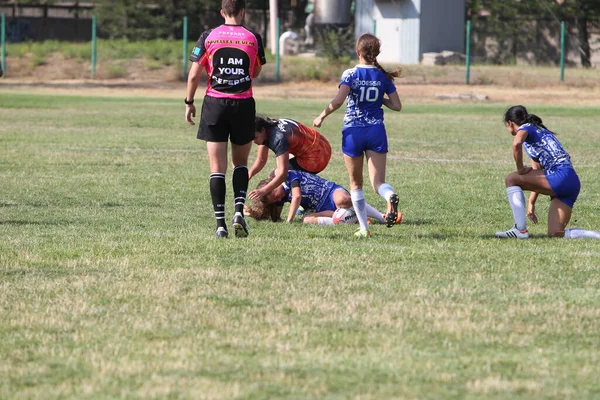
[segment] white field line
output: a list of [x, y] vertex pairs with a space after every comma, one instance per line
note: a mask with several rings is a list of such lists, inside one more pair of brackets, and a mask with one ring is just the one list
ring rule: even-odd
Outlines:
[[573, 252], [575, 253], [571, 253], [571, 255], [576, 256], [585, 256], [596, 257], [600, 257], [600, 252]]
[[393, 156], [387, 156], [388, 160], [394, 160], [415, 162], [434, 163], [449, 163], [453, 164], [470, 163], [500, 164], [503, 165], [510, 164], [515, 163], [507, 160], [485, 160], [463, 159], [434, 158], [432, 157], [415, 157]]
[[57, 148], [57, 150], [62, 150], [86, 152], [113, 152], [136, 153], [204, 153], [207, 151], [204, 149], [199, 149], [195, 150], [191, 149], [152, 149], [130, 148], [120, 148], [116, 147], [112, 148], [108, 147], [76, 147], [69, 146]]
[[[68, 146], [66, 147], [57, 147], [56, 150], [60, 150], [88, 152], [112, 152], [135, 153], [187, 153], [194, 154], [207, 152], [204, 148], [198, 149], [154, 149], [106, 147], [76, 147]], [[434, 158], [436, 157], [413, 157], [388, 155], [388, 160], [429, 163], [465, 164], [488, 164], [507, 165], [514, 164], [514, 161], [510, 160], [468, 159]], [[594, 168], [600, 166], [600, 164], [594, 163], [577, 163], [576, 167], [590, 167]], [[44, 149], [47, 150], [46, 146]]]

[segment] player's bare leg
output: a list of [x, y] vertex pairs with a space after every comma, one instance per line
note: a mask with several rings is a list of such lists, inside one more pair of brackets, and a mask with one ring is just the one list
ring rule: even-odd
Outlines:
[[552, 190], [545, 176], [543, 170], [532, 170], [526, 174], [521, 175], [516, 172], [507, 175], [505, 180], [507, 197], [513, 214], [513, 218], [515, 223], [514, 227], [506, 231], [500, 232], [496, 232], [495, 237], [500, 238], [510, 238], [527, 239], [529, 236], [527, 229], [526, 216], [526, 204], [523, 190], [528, 190], [547, 195], [552, 195]]
[[366, 153], [368, 163], [369, 175], [372, 187], [387, 202], [386, 217], [386, 226], [391, 227], [396, 224], [400, 224], [402, 219], [402, 214], [399, 210], [399, 197], [395, 192], [392, 186], [385, 181], [387, 158], [387, 153], [379, 153], [368, 150]]

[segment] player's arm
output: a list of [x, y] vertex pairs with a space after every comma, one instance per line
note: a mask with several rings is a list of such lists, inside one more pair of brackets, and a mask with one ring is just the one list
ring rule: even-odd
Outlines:
[[191, 118], [196, 116], [196, 108], [194, 104], [187, 104], [188, 102], [193, 102], [196, 90], [199, 84], [202, 72], [202, 66], [198, 63], [193, 63], [190, 69], [188, 76], [186, 95], [186, 107], [185, 116], [187, 122], [191, 125], [196, 125]]
[[395, 92], [388, 94], [388, 98], [384, 96], [383, 100], [383, 104], [388, 108], [394, 111], [401, 111], [402, 107], [402, 105], [397, 91], [393, 91]]
[[192, 65], [188, 74], [186, 97], [186, 105], [185, 120], [191, 125], [196, 125], [191, 118], [196, 116], [196, 106], [193, 104], [195, 93], [200, 82], [202, 70], [206, 65], [208, 57], [205, 41], [213, 29], [202, 32], [189, 58], [192, 63]]
[[252, 78], [257, 78], [260, 74], [262, 69], [262, 65], [266, 64], [266, 60], [264, 48], [262, 40], [262, 37], [258, 34], [254, 33], [255, 36], [257, 40], [257, 54], [256, 63], [253, 71]]
[[[535, 204], [540, 193], [532, 191], [530, 194], [528, 202], [527, 211], [527, 215], [528, 217], [534, 224], [538, 222], [537, 215], [536, 217], [535, 210]], [[543, 169], [540, 163], [533, 160], [531, 160], [532, 168], [535, 170], [539, 170]]]
[[289, 223], [293, 222], [297, 211], [300, 205], [302, 197], [301, 189], [298, 181], [294, 181], [291, 185], [292, 186], [291, 191], [292, 197], [289, 208], [288, 212], [288, 216], [286, 222]]
[[249, 171], [249, 179], [250, 179], [261, 171], [267, 163], [269, 150], [268, 146], [264, 145], [259, 145], [257, 152], [257, 157]]
[[260, 189], [256, 189], [252, 191], [248, 194], [248, 199], [261, 199], [267, 194], [271, 192], [280, 185], [286, 180], [288, 174], [289, 164], [289, 152], [285, 152], [276, 157], [277, 165], [274, 178], [266, 185]]
[[339, 108], [344, 104], [346, 98], [350, 92], [350, 87], [344, 84], [339, 86], [338, 92], [336, 95], [328, 105], [322, 112], [313, 122], [313, 127], [320, 127], [324, 119]]
[[515, 161], [518, 174], [523, 175], [531, 171], [533, 169], [530, 167], [525, 167], [523, 161], [523, 144], [528, 136], [528, 132], [523, 129], [518, 131], [514, 138], [512, 147], [513, 155]]
[[253, 79], [258, 77], [259, 76], [262, 69], [262, 65], [261, 65], [257, 63], [254, 68], [252, 76]]

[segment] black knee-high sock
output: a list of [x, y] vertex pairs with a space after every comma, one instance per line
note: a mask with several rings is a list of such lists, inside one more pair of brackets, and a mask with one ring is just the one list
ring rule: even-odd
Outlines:
[[211, 173], [210, 178], [210, 191], [213, 204], [214, 213], [217, 223], [217, 227], [226, 227], [225, 218], [225, 205], [226, 189], [225, 174], [221, 173]]
[[232, 181], [235, 199], [235, 213], [239, 212], [243, 214], [243, 210], [246, 198], [246, 195], [248, 187], [248, 169], [246, 165], [239, 165], [234, 168]]

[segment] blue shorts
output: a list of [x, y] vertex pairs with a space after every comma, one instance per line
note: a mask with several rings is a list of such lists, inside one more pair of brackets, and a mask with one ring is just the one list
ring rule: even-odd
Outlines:
[[559, 167], [548, 171], [544, 171], [546, 177], [553, 192], [553, 197], [558, 199], [572, 208], [577, 199], [581, 186], [579, 178], [574, 169], [569, 167]]
[[366, 150], [370, 150], [379, 153], [388, 153], [388, 145], [385, 125], [381, 124], [363, 127], [345, 127], [342, 131], [342, 153], [351, 157], [358, 157], [363, 155]]
[[334, 192], [338, 190], [344, 190], [346, 193], [347, 191], [345, 188], [339, 185], [335, 184], [330, 190], [326, 197], [325, 195], [323, 201], [318, 206], [315, 210], [315, 212], [328, 211], [336, 211], [337, 207], [334, 200]]

